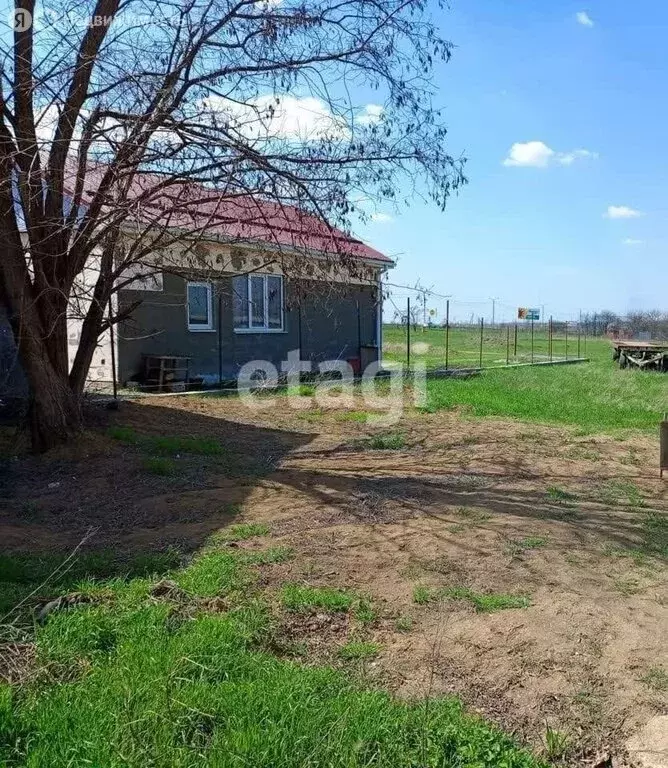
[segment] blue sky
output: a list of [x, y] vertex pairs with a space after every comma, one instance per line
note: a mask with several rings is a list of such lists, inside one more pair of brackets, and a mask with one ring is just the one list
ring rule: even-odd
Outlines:
[[[584, 4], [566, 2], [538, 3], [533, 0], [454, 0], [449, 11], [438, 11], [437, 20], [442, 33], [457, 46], [451, 62], [436, 69], [437, 104], [446, 108], [451, 154], [466, 154], [469, 183], [442, 213], [432, 204], [417, 201], [407, 210], [382, 209], [392, 220], [367, 224], [358, 234], [399, 261], [389, 277], [393, 282], [414, 284], [416, 280], [461, 300], [497, 298], [509, 306], [546, 306], [546, 312], [562, 317], [575, 316], [579, 310], [668, 308], [668, 53], [668, 4], [661, 0], [592, 0]], [[517, 147], [508, 161], [512, 146], [532, 142], [543, 143]]]

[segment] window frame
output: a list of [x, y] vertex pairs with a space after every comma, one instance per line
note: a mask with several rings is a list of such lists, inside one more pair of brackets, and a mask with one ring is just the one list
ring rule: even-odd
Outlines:
[[[213, 310], [213, 286], [211, 282], [201, 281], [187, 281], [186, 286], [186, 319], [189, 332], [210, 332], [214, 331]], [[208, 321], [206, 324], [198, 323], [191, 323], [190, 316], [190, 306], [189, 291], [191, 287], [205, 288], [207, 292], [207, 309]]]
[[[285, 295], [284, 282], [284, 276], [281, 274], [252, 272], [236, 275], [232, 279], [234, 293], [234, 281], [239, 278], [245, 278], [247, 286], [247, 327], [241, 327], [233, 326], [234, 333], [239, 334], [262, 334], [285, 333], [285, 306], [284, 299]], [[280, 283], [280, 314], [281, 326], [275, 328], [269, 327], [269, 299], [268, 280], [273, 277], [278, 279]], [[259, 277], [263, 278], [263, 313], [265, 324], [262, 326], [252, 325], [252, 296], [251, 281], [253, 277]]]

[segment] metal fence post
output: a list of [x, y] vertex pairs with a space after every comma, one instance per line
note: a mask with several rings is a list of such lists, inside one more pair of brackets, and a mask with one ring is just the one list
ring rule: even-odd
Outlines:
[[223, 379], [223, 340], [222, 331], [223, 333], [222, 324], [222, 293], [220, 290], [220, 286], [218, 283], [217, 287], [218, 291], [218, 305], [217, 309], [218, 313], [218, 326], [217, 331], [218, 353], [218, 383], [221, 387]]
[[581, 356], [581, 333], [582, 315], [581, 311], [578, 322], [578, 326], [577, 349], [577, 357], [580, 358]]
[[304, 360], [303, 356], [302, 319], [302, 310], [301, 299], [298, 308], [298, 341], [300, 360]]
[[533, 316], [532, 314], [531, 325], [531, 364], [535, 363], [534, 362], [534, 321]]
[[549, 359], [551, 363], [553, 360], [553, 318], [551, 315], [549, 319], [548, 332], [548, 339]]
[[410, 371], [410, 337], [411, 331], [410, 324], [410, 296], [407, 299], [407, 354], [407, 370]]
[[565, 326], [565, 358], [568, 359], [568, 321], [566, 321]]
[[446, 314], [445, 337], [445, 370], [448, 371], [449, 359], [449, 326], [450, 304], [449, 298], [446, 302]]
[[359, 300], [356, 301], [357, 321], [357, 328], [358, 350], [359, 363], [360, 367], [360, 372], [362, 372], [362, 343], [361, 320], [361, 315], [360, 304]]
[[506, 347], [506, 363], [507, 367], [509, 365], [510, 351], [510, 327], [508, 324], [506, 327], [507, 332]]
[[518, 343], [518, 327], [517, 322], [515, 322], [514, 327], [514, 357], [515, 361], [517, 359]]
[[118, 389], [116, 358], [115, 339], [115, 332], [114, 325], [112, 322], [112, 299], [110, 295], [108, 303], [109, 330], [110, 338], [111, 367], [112, 373], [112, 388], [114, 401], [117, 401]]
[[480, 319], [480, 345], [479, 362], [479, 366], [482, 370], [483, 364], [483, 346], [484, 324], [484, 319], [482, 316]]

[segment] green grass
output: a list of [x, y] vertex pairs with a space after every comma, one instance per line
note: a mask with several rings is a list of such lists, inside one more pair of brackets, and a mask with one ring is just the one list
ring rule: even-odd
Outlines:
[[613, 580], [613, 587], [615, 591], [624, 596], [631, 596], [640, 593], [642, 589], [637, 579], [633, 578], [618, 578]]
[[219, 538], [223, 540], [236, 542], [250, 539], [256, 537], [265, 536], [270, 533], [269, 525], [257, 523], [241, 523], [232, 525], [220, 532]]
[[576, 495], [557, 486], [549, 486], [546, 493], [549, 500], [555, 503], [561, 504], [569, 506], [577, 499]]
[[[515, 355], [514, 332], [511, 327], [510, 350], [507, 345], [508, 339], [506, 329], [485, 327], [483, 331], [482, 363], [484, 367], [505, 365], [509, 353], [509, 363], [526, 363], [532, 360], [531, 326], [519, 324], [517, 351]], [[448, 362], [450, 368], [477, 368], [480, 364], [480, 327], [476, 325], [465, 327], [451, 327], [449, 331], [449, 345]], [[419, 329], [411, 331], [411, 363], [424, 362], [428, 368], [444, 368], [446, 358], [446, 338], [445, 329], [437, 327], [429, 329]], [[383, 329], [383, 356], [386, 363], [405, 364], [407, 357], [407, 337], [405, 328], [386, 324]], [[573, 358], [577, 356], [577, 337], [555, 334], [553, 340], [553, 359]], [[549, 352], [547, 328], [537, 324], [534, 328], [534, 358], [536, 362], [549, 360]], [[604, 350], [610, 359], [610, 344], [600, 339], [588, 339], [586, 345], [581, 338], [580, 355], [584, 357], [600, 354]]]
[[525, 549], [532, 549], [541, 548], [547, 545], [547, 539], [544, 537], [540, 537], [535, 536], [531, 537], [526, 537], [518, 542]]
[[438, 595], [437, 591], [422, 585], [416, 585], [413, 590], [413, 601], [419, 605], [424, 605], [438, 600]]
[[571, 740], [568, 734], [552, 727], [548, 725], [545, 732], [544, 743], [545, 755], [549, 760], [554, 761], [562, 759], [568, 750], [570, 745]]
[[506, 549], [507, 553], [513, 557], [519, 558], [528, 550], [540, 549], [547, 545], [547, 539], [543, 537], [531, 536], [518, 540], [509, 539]]
[[30, 604], [48, 599], [71, 590], [80, 582], [92, 579], [119, 579], [124, 580], [163, 574], [176, 567], [181, 561], [181, 555], [174, 550], [138, 554], [128, 557], [121, 557], [110, 549], [78, 554], [69, 559], [51, 554], [34, 555], [30, 553], [0, 554], [0, 626], [4, 616], [34, 591]]
[[[270, 651], [276, 624], [259, 588], [257, 572], [243, 561], [240, 551], [225, 550], [197, 556], [187, 567], [168, 574], [195, 601], [196, 596], [220, 596], [231, 606], [224, 613], [193, 610], [181, 617], [169, 601], [151, 597], [151, 580], [143, 578], [95, 582], [94, 589], [108, 591], [111, 599], [52, 613], [44, 624], [34, 627], [37, 670], [29, 683], [0, 686], [0, 765], [62, 767], [89, 765], [111, 768], [154, 766], [236, 768], [302, 768], [307, 765], [334, 768], [373, 768], [380, 766], [435, 766], [443, 768], [540, 768], [544, 765], [494, 727], [465, 712], [456, 698], [433, 699], [428, 702], [398, 700], [378, 689], [369, 689], [345, 672], [276, 658]], [[3, 558], [4, 574], [28, 585], [41, 578], [50, 567], [40, 560]], [[299, 605], [312, 604], [341, 606], [339, 590], [299, 592]], [[372, 644], [354, 641], [341, 648], [340, 655], [351, 660], [369, 658], [380, 649]], [[82, 560], [79, 575], [86, 574]]]
[[470, 507], [460, 507], [454, 512], [457, 516], [473, 524], [485, 522], [491, 519], [492, 515], [488, 512], [484, 512], [479, 509]]
[[143, 452], [153, 455], [173, 457], [182, 454], [204, 455], [208, 456], [224, 454], [225, 450], [218, 440], [207, 437], [179, 436], [160, 436], [138, 435], [132, 427], [120, 425], [113, 425], [107, 429], [107, 436], [122, 443], [138, 445]]
[[132, 427], [120, 425], [112, 425], [107, 430], [107, 435], [111, 438], [120, 442], [130, 444], [134, 444], [138, 441], [138, 437], [135, 431]]
[[[668, 383], [665, 374], [627, 369], [621, 371], [612, 360], [608, 340], [589, 340], [587, 352], [592, 361], [568, 366], [538, 367], [486, 371], [482, 375], [467, 379], [455, 378], [429, 379], [427, 386], [427, 412], [460, 408], [472, 417], [507, 417], [529, 422], [577, 425], [581, 435], [599, 432], [613, 432], [624, 429], [655, 430], [663, 412], [668, 409]], [[424, 335], [441, 334], [440, 329]]]
[[610, 505], [622, 503], [635, 507], [645, 507], [645, 502], [643, 496], [637, 485], [630, 481], [617, 480], [613, 480], [607, 482], [601, 486], [599, 493], [601, 500]]
[[640, 681], [653, 691], [660, 692], [668, 692], [668, 673], [661, 667], [651, 667], [640, 679]]
[[317, 391], [317, 385], [309, 384], [300, 384], [300, 385], [286, 388], [285, 394], [288, 396], [313, 397]]
[[305, 611], [316, 609], [333, 612], [347, 611], [355, 601], [355, 597], [347, 592], [330, 587], [317, 587], [295, 584], [285, 584], [281, 592], [281, 602], [286, 609], [292, 611]]
[[430, 588], [422, 585], [417, 585], [413, 592], [413, 599], [415, 603], [422, 605], [447, 599], [467, 601], [474, 606], [477, 612], [484, 613], [494, 612], [500, 610], [522, 608], [528, 608], [531, 604], [530, 598], [524, 596], [512, 595], [500, 593], [480, 593], [465, 587]]
[[399, 616], [395, 621], [395, 626], [398, 631], [403, 632], [409, 632], [413, 627], [413, 621], [412, 617], [408, 616]]
[[609, 543], [603, 549], [603, 553], [607, 556], [631, 558], [636, 566], [653, 568], [654, 564], [652, 559], [668, 560], [668, 517], [665, 513], [644, 511], [640, 517], [638, 525], [640, 540], [636, 546], [623, 547]]
[[381, 649], [380, 645], [371, 642], [357, 641], [350, 641], [339, 648], [337, 653], [339, 657], [345, 660], [352, 660], [373, 658], [378, 655]]
[[378, 618], [378, 612], [369, 598], [361, 597], [355, 605], [354, 612], [355, 617], [362, 625], [369, 625], [374, 623]]
[[142, 466], [146, 472], [160, 476], [172, 476], [176, 474], [177, 468], [174, 461], [164, 456], [149, 456], [142, 459]]
[[402, 450], [406, 445], [406, 440], [404, 435], [400, 433], [389, 433], [385, 434], [378, 434], [357, 442], [356, 445], [373, 450]]
[[121, 425], [113, 425], [107, 429], [107, 435], [113, 439], [122, 443], [135, 446], [139, 449], [141, 456], [141, 464], [144, 470], [152, 474], [168, 477], [177, 474], [177, 467], [173, 460], [175, 457], [188, 456], [220, 456], [225, 453], [224, 447], [216, 439], [205, 437], [183, 436], [160, 436], [138, 435], [132, 427]]
[[463, 587], [453, 587], [442, 590], [442, 595], [450, 599], [467, 601], [475, 607], [476, 611], [483, 613], [494, 612], [500, 610], [520, 608], [526, 608], [530, 606], [530, 600], [525, 596], [521, 596], [499, 593], [478, 593], [470, 589]]
[[641, 546], [644, 553], [665, 559], [668, 559], [668, 516], [659, 512], [650, 512], [645, 515], [641, 523], [642, 539]]

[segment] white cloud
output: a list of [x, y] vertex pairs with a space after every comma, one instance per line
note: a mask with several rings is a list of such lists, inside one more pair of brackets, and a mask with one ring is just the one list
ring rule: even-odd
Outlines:
[[380, 212], [370, 214], [370, 220], [375, 223], [379, 223], [383, 224], [385, 223], [389, 223], [393, 221], [393, 217], [388, 214]]
[[371, 103], [365, 106], [360, 114], [355, 119], [356, 122], [361, 125], [367, 126], [378, 123], [381, 120], [384, 110], [383, 106]]
[[209, 97], [205, 103], [205, 108], [215, 117], [230, 120], [236, 129], [245, 136], [259, 139], [278, 138], [299, 140], [304, 142], [345, 137], [349, 132], [345, 119], [333, 114], [326, 103], [315, 97], [300, 98], [284, 94], [268, 94], [239, 103], [220, 97]]
[[545, 168], [554, 163], [569, 166], [578, 160], [597, 159], [599, 154], [585, 149], [576, 149], [569, 152], [557, 152], [541, 141], [530, 141], [523, 143], [514, 143], [503, 163], [506, 167], [528, 167]]
[[557, 159], [561, 165], [570, 165], [579, 159], [598, 159], [598, 153], [583, 149], [578, 149], [565, 153], [559, 153]]
[[579, 24], [586, 27], [590, 28], [594, 26], [594, 22], [588, 14], [588, 13], [584, 11], [580, 11], [576, 13], [576, 19]]
[[507, 158], [504, 160], [503, 164], [508, 167], [546, 167], [554, 156], [555, 152], [542, 141], [530, 141], [525, 143], [514, 143], [511, 148]]
[[639, 246], [644, 244], [644, 241], [640, 239], [626, 238], [622, 241], [623, 245], [630, 246]]
[[56, 127], [60, 114], [58, 109], [55, 105], [51, 105], [36, 113], [36, 134], [37, 140], [40, 145], [48, 145], [52, 142]]
[[612, 206], [611, 204], [603, 215], [607, 218], [612, 219], [626, 219], [637, 218], [643, 215], [642, 212], [627, 206]]

